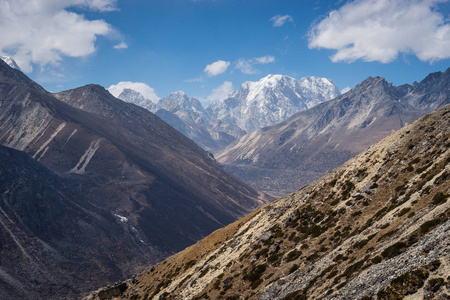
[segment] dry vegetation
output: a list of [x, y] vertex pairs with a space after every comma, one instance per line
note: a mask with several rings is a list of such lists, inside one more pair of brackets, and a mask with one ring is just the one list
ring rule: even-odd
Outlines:
[[401, 299], [408, 294], [430, 299], [450, 297], [450, 237], [445, 226], [450, 227], [450, 106], [446, 106], [391, 135], [322, 178], [295, 193], [280, 199], [241, 220], [214, 233], [191, 247], [129, 280], [126, 291], [106, 294], [111, 288], [95, 293], [90, 297], [105, 299], [112, 298], [141, 300], [154, 299], [342, 299]]

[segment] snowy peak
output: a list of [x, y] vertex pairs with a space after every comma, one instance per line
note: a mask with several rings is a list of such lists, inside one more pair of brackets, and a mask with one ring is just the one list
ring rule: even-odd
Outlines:
[[1, 59], [10, 66], [10, 67], [18, 70], [21, 71], [20, 67], [17, 64], [10, 56], [4, 56], [0, 55], [0, 59]]
[[145, 108], [153, 112], [155, 105], [150, 99], [146, 99], [142, 94], [132, 89], [126, 88], [118, 95], [120, 96], [116, 97], [126, 102], [134, 104]]
[[199, 116], [199, 117], [208, 119], [206, 112], [201, 103], [198, 99], [187, 96], [183, 91], [179, 91], [170, 94], [166, 97], [160, 100], [157, 105], [158, 109], [164, 109], [176, 113], [180, 111], [184, 113], [193, 113]]
[[313, 106], [319, 103], [336, 97], [340, 95], [339, 89], [330, 79], [314, 77], [313, 76], [301, 78], [300, 80], [284, 75], [273, 75], [271, 74], [256, 82], [245, 82], [240, 89], [234, 92], [219, 102], [211, 105], [207, 110], [211, 111], [212, 117], [221, 120], [225, 120], [236, 123], [240, 128], [248, 132], [283, 121], [295, 113]]

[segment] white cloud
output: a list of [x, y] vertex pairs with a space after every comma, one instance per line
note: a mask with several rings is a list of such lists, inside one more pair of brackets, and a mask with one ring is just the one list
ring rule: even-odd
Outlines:
[[190, 79], [184, 80], [185, 83], [200, 82], [201, 82], [205, 79], [204, 78], [200, 76], [201, 77], [198, 77]]
[[350, 87], [346, 87], [344, 88], [339, 92], [342, 94], [343, 94], [351, 90], [351, 88]]
[[254, 74], [258, 73], [258, 70], [254, 68], [255, 65], [260, 64], [266, 64], [275, 62], [275, 57], [270, 55], [266, 55], [266, 56], [255, 58], [250, 59], [240, 58], [235, 64], [235, 68], [241, 71], [242, 73], [247, 74]]
[[252, 59], [247, 59], [241, 58], [236, 62], [235, 67], [235, 68], [239, 70], [243, 73], [246, 74], [254, 74], [258, 72], [253, 68], [253, 64], [254, 64]]
[[131, 89], [136, 91], [140, 93], [144, 96], [144, 98], [151, 100], [152, 102], [156, 102], [160, 99], [155, 92], [153, 88], [144, 83], [139, 82], [135, 82], [125, 81], [123, 82], [119, 82], [119, 83], [115, 85], [111, 85], [108, 89], [108, 90], [113, 96], [117, 97], [121, 94], [124, 89]]
[[273, 27], [279, 27], [283, 26], [286, 22], [293, 22], [293, 18], [289, 15], [277, 15], [273, 17], [269, 20], [273, 23]]
[[233, 87], [232, 82], [226, 81], [224, 83], [216, 88], [213, 89], [211, 94], [208, 96], [207, 101], [211, 102], [220, 100], [227, 96], [227, 95], [233, 91]]
[[128, 45], [124, 42], [122, 40], [122, 42], [112, 47], [115, 49], [127, 49], [128, 47]]
[[255, 58], [255, 61], [260, 64], [266, 64], [270, 63], [275, 62], [275, 57], [270, 55], [266, 55], [268, 56], [258, 57], [260, 58]]
[[208, 76], [213, 77], [223, 73], [226, 71], [230, 64], [230, 62], [221, 60], [219, 60], [215, 62], [206, 66], [204, 70], [208, 75]]
[[333, 62], [345, 61], [352, 62], [361, 59], [365, 61], [376, 61], [387, 63], [396, 59], [399, 53], [414, 54], [421, 60], [431, 62], [442, 59], [450, 58], [450, 23], [438, 11], [438, 4], [449, 0], [407, 0], [401, 1], [379, 0], [357, 0], [346, 4], [338, 10], [334, 10], [324, 19], [312, 27], [309, 33], [309, 48], [323, 48], [337, 50], [335, 54], [330, 57]]
[[98, 36], [111, 35], [114, 31], [110, 25], [102, 20], [88, 20], [82, 15], [66, 10], [72, 7], [93, 11], [98, 11], [102, 12], [116, 10], [116, 0], [35, 0], [31, 2], [27, 0], [0, 0], [0, 53], [12, 56], [25, 72], [31, 72], [33, 62], [42, 66], [49, 64], [56, 65], [62, 60], [63, 56], [74, 57], [82, 57], [95, 53], [95, 42]]

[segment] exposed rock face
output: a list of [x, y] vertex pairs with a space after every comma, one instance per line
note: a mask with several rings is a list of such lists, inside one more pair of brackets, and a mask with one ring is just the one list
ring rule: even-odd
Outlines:
[[[91, 85], [57, 94], [60, 101], [20, 72], [12, 69], [0, 60], [0, 144], [23, 151], [50, 169], [69, 178], [75, 178], [95, 205], [108, 209], [132, 230], [135, 236], [155, 252], [147, 251], [137, 261], [145, 258], [148, 263], [166, 255], [181, 250], [218, 228], [233, 221], [267, 202], [271, 199], [229, 175], [208, 153], [146, 109], [116, 99], [100, 86]], [[121, 274], [121, 269], [113, 276], [103, 278], [108, 280]]]
[[[185, 250], [126, 282], [130, 286], [117, 299], [350, 299], [399, 299], [409, 295], [414, 299], [447, 299], [450, 295], [449, 285], [450, 251], [450, 125], [450, 105], [447, 105], [390, 135], [318, 180], [293, 193], [214, 233]], [[95, 292], [90, 298], [96, 299]]]
[[443, 105], [450, 103], [450, 69], [443, 73], [439, 72], [430, 75], [420, 83], [396, 87], [388, 83], [382, 78], [369, 78], [347, 93], [337, 98], [296, 114], [287, 120], [276, 125], [264, 128], [241, 137], [232, 143], [224, 150], [216, 155], [217, 160], [224, 164], [226, 169], [245, 181], [262, 190], [280, 196], [292, 191], [310, 182], [337, 167], [354, 155], [396, 130]]
[[96, 288], [108, 282], [120, 280], [138, 270], [137, 266], [156, 262], [164, 256], [156, 250], [141, 242], [131, 226], [109, 212], [94, 205], [82, 190], [81, 185], [74, 179], [63, 179], [38, 163], [23, 152], [0, 146], [0, 299], [51, 299], [74, 298], [85, 292], [87, 288]]

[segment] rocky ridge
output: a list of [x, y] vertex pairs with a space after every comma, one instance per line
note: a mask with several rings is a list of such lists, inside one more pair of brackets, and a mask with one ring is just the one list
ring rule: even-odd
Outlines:
[[332, 100], [321, 103], [307, 110], [299, 112], [283, 122], [242, 136], [216, 155], [217, 160], [223, 164], [227, 170], [243, 180], [258, 188], [275, 196], [284, 195], [316, 179], [340, 165], [353, 156], [389, 134], [422, 116], [450, 102], [450, 68], [445, 72], [432, 73], [419, 83], [396, 87], [379, 77], [368, 78], [350, 91]]
[[[226, 227], [218, 230], [196, 244], [125, 282], [126, 289], [114, 295], [115, 299], [395, 299], [404, 297], [426, 299], [447, 299], [450, 295], [450, 200], [450, 105], [447, 105], [390, 135], [318, 180], [293, 193], [278, 200]], [[108, 288], [90, 295], [88, 299], [98, 299]]]

